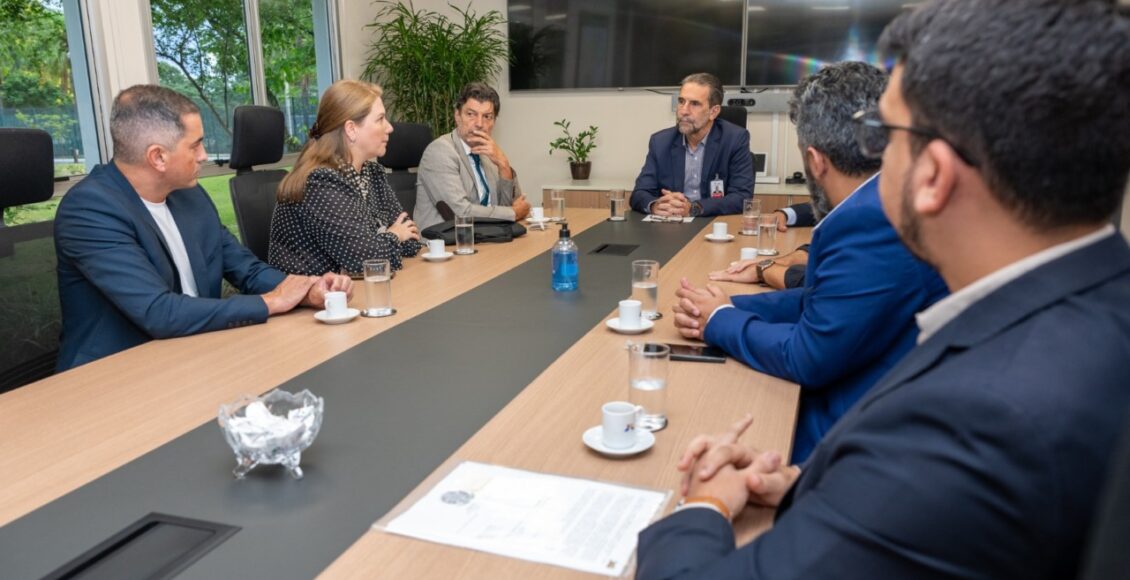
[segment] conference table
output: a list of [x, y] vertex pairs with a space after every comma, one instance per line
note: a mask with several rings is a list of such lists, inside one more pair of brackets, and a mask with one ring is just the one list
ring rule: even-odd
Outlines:
[[[394, 316], [333, 325], [319, 324], [307, 308], [273, 318], [265, 324], [169, 340], [153, 341], [0, 396], [0, 558], [7, 578], [41, 578], [152, 511], [236, 526], [240, 530], [182, 571], [183, 578], [395, 577], [400, 578], [577, 577], [580, 572], [395, 536], [369, 527], [391, 510], [404, 508], [459, 462], [474, 461], [532, 471], [674, 491], [680, 478], [673, 465], [695, 435], [720, 431], [748, 411], [755, 417], [743, 443], [789, 453], [798, 399], [798, 386], [757, 372], [730, 359], [721, 364], [671, 362], [668, 383], [668, 427], [656, 433], [656, 445], [640, 455], [613, 460], [583, 446], [580, 434], [599, 422], [602, 402], [628, 399], [626, 340], [688, 343], [675, 331], [671, 311], [680, 277], [702, 284], [708, 271], [724, 268], [753, 237], [717, 244], [703, 239], [712, 219], [700, 218], [691, 223], [645, 223], [633, 212], [625, 222], [609, 222], [603, 210], [569, 208], [566, 216], [580, 251], [580, 291], [559, 294], [551, 291], [549, 249], [557, 239], [557, 228], [534, 229], [509, 244], [479, 244], [477, 254], [434, 263], [409, 258], [393, 282]], [[293, 392], [308, 389], [325, 399], [325, 421], [317, 440], [303, 455], [304, 479], [294, 481], [278, 466], [258, 467], [241, 481], [230, 474], [236, 463], [215, 420], [218, 407], [246, 393], [263, 394], [276, 387]], [[648, 258], [661, 261], [659, 308], [666, 315], [647, 333], [627, 338], [604, 325], [630, 291], [631, 260]], [[741, 544], [770, 526], [771, 512], [748, 507], [734, 523]], [[778, 234], [777, 248], [785, 252], [809, 239], [808, 228]], [[758, 292], [757, 286], [722, 283], [728, 293]], [[741, 216], [719, 217], [736, 233]]]

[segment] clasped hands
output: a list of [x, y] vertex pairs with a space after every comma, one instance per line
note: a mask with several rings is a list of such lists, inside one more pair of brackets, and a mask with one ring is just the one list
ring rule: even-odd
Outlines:
[[678, 470], [685, 473], [679, 492], [685, 497], [709, 497], [721, 501], [735, 517], [746, 504], [776, 508], [801, 473], [798, 466], [784, 465], [780, 454], [773, 451], [762, 452], [739, 443], [738, 439], [752, 423], [754, 417], [747, 415], [735, 423], [725, 432], [711, 436], [702, 434], [693, 440], [677, 465]]
[[291, 310], [300, 304], [311, 307], [320, 308], [324, 307], [325, 293], [333, 291], [341, 291], [346, 292], [348, 296], [352, 297], [352, 281], [349, 276], [328, 272], [320, 276], [287, 275], [281, 283], [268, 293], [261, 295], [268, 308], [269, 315], [284, 313]]
[[661, 196], [652, 203], [650, 211], [653, 215], [662, 216], [689, 216], [691, 212], [691, 203], [682, 192], [673, 192], [665, 189], [661, 189]]
[[678, 332], [685, 338], [701, 340], [708, 320], [711, 315], [718, 307], [730, 303], [730, 299], [717, 285], [709, 284], [704, 288], [694, 287], [685, 276], [681, 280], [680, 287], [675, 293], [678, 300], [673, 309], [675, 313], [674, 323]]

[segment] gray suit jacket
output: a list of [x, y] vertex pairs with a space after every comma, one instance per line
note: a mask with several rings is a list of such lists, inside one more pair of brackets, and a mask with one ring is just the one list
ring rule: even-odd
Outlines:
[[425, 150], [418, 168], [417, 197], [413, 219], [421, 229], [444, 221], [435, 206], [437, 202], [444, 200], [456, 215], [467, 215], [504, 219], [513, 221], [516, 216], [511, 206], [515, 198], [522, 194], [516, 177], [512, 180], [501, 179], [496, 165], [485, 156], [481, 157], [482, 168], [490, 189], [490, 205], [485, 207], [480, 204], [476, 186], [475, 170], [464, 150], [460, 137], [453, 131], [434, 140]]

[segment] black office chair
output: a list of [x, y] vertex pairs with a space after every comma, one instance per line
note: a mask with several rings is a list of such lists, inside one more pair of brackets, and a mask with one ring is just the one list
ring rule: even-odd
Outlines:
[[416, 190], [417, 174], [408, 170], [418, 167], [424, 151], [433, 138], [429, 126], [415, 123], [393, 123], [393, 132], [390, 137], [386, 154], [378, 160], [385, 167], [393, 171], [387, 175], [389, 183], [403, 208], [409, 215], [413, 215], [416, 199]]
[[[6, 226], [0, 218], [0, 307], [5, 313], [0, 319], [0, 344], [6, 345], [0, 351], [0, 394], [53, 374], [58, 354], [61, 319], [57, 285], [55, 252], [53, 240], [53, 221]], [[39, 129], [0, 129], [0, 216], [4, 209], [48, 200], [53, 196], [54, 182], [53, 146], [50, 135]]]
[[276, 202], [276, 191], [279, 183], [288, 172], [281, 169], [261, 171], [254, 171], [253, 166], [279, 162], [283, 155], [285, 134], [285, 119], [281, 110], [265, 106], [240, 106], [234, 110], [232, 151], [229, 165], [238, 172], [228, 183], [242, 242], [260, 259], [266, 261], [268, 256], [271, 218]]
[[732, 106], [722, 105], [719, 117], [742, 128], [747, 128], [747, 120], [748, 116], [746, 108], [741, 106]]

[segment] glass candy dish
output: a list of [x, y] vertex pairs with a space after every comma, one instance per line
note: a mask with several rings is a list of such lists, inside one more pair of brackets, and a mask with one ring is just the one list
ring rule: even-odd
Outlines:
[[245, 395], [231, 403], [220, 406], [218, 418], [226, 440], [236, 454], [238, 464], [232, 473], [240, 480], [253, 468], [261, 464], [269, 465], [278, 464], [285, 466], [293, 478], [300, 479], [304, 475], [299, 465], [302, 451], [309, 447], [319, 432], [323, 418], [324, 400], [305, 390], [295, 394], [276, 389], [261, 397]]

